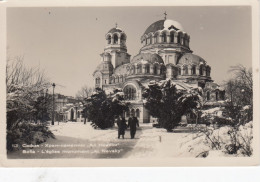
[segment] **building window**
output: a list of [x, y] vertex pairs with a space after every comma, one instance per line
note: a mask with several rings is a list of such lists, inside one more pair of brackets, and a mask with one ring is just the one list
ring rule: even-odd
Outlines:
[[173, 43], [174, 43], [174, 33], [172, 31], [170, 34], [170, 42]]
[[206, 76], [210, 76], [210, 69], [211, 68], [207, 67], [206, 72]]
[[78, 117], [77, 115], [78, 119], [80, 116], [80, 112], [78, 110]]
[[164, 67], [161, 67], [160, 70], [160, 74], [163, 75], [164, 73]]
[[127, 85], [124, 89], [124, 95], [126, 100], [135, 100], [136, 96], [136, 91], [135, 87], [134, 87], [131, 85]]
[[114, 44], [118, 44], [118, 36], [116, 35], [114, 35]]
[[196, 73], [196, 66], [193, 66], [192, 69], [192, 74], [195, 75]]
[[181, 68], [178, 68], [178, 74], [181, 75]]
[[153, 70], [155, 75], [157, 75], [157, 67], [155, 65], [153, 69], [155, 70]]
[[142, 73], [141, 66], [142, 65], [137, 65], [137, 73]]
[[201, 65], [199, 70], [199, 74], [202, 75], [203, 75], [203, 66]]
[[188, 73], [188, 67], [187, 66], [183, 68], [183, 71], [186, 76]]
[[179, 34], [177, 38], [177, 41], [180, 45], [181, 41], [181, 35]]
[[150, 66], [148, 65], [145, 66], [146, 73], [148, 73], [149, 75], [150, 71]]
[[111, 36], [109, 36], [108, 39], [108, 44], [111, 44]]
[[209, 102], [210, 98], [210, 92], [208, 90], [207, 95], [207, 99]]
[[96, 78], [96, 84], [100, 84], [100, 78], [98, 78], [100, 77]]
[[164, 42], [165, 44], [166, 40], [166, 33], [163, 33], [162, 36], [162, 42]]
[[216, 92], [216, 101], [220, 100], [219, 99], [219, 94], [220, 93]]

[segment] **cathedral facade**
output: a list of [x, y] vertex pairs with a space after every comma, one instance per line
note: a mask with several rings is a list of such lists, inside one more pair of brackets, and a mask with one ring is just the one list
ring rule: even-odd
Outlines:
[[186, 89], [198, 88], [202, 90], [202, 95], [206, 102], [213, 104], [221, 100], [224, 100], [224, 92], [211, 78], [211, 68], [204, 59], [197, 55], [193, 54], [193, 52], [190, 48], [190, 35], [184, 31], [180, 23], [165, 18], [165, 19], [154, 22], [147, 28], [141, 38], [142, 46], [138, 54], [132, 57], [127, 52], [126, 44], [127, 36], [125, 32], [117, 26], [108, 31], [105, 37], [107, 43], [101, 56], [101, 62], [97, 67], [93, 74], [96, 88], [98, 87], [104, 90], [111, 90], [114, 88], [121, 88], [124, 93], [125, 100], [131, 103], [130, 110], [125, 113], [125, 117], [128, 118], [131, 111], [138, 118], [140, 122], [148, 123], [155, 119], [151, 117], [149, 113], [144, 106], [144, 102], [142, 95], [144, 88], [148, 87], [149, 82], [154, 80], [159, 81], [167, 79], [172, 79], [179, 88]]

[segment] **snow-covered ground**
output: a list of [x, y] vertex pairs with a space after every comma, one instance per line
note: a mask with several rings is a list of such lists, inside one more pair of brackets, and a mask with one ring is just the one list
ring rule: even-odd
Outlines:
[[[54, 126], [50, 125], [49, 127], [56, 137], [56, 139], [51, 139], [47, 140], [46, 144], [54, 145], [73, 144], [82, 144], [86, 145], [85, 147], [65, 148], [61, 147], [49, 149], [61, 150], [89, 150], [93, 151], [98, 150], [105, 150], [105, 152], [96, 153], [85, 153], [69, 154], [65, 153], [59, 154], [41, 154], [40, 152], [33, 155], [23, 155], [20, 150], [10, 154], [10, 158], [92, 158], [164, 158], [187, 157], [204, 157], [204, 153], [206, 153], [206, 157], [218, 157], [231, 156], [223, 152], [225, 149], [225, 144], [229, 144], [231, 141], [228, 132], [230, 128], [227, 126], [212, 130], [210, 137], [217, 137], [221, 143], [221, 149], [217, 150], [211, 148], [211, 143], [204, 132], [200, 132], [188, 127], [181, 127], [173, 130], [175, 132], [167, 132], [165, 129], [152, 127], [152, 123], [146, 124], [140, 124], [140, 126], [137, 130], [135, 139], [130, 139], [130, 134], [129, 129], [126, 130], [125, 139], [117, 139], [117, 128], [116, 126], [110, 129], [103, 130], [95, 129], [88, 123], [84, 125], [82, 122], [69, 122], [65, 123], [61, 122], [59, 124], [55, 122]], [[252, 135], [252, 122], [238, 128], [241, 135], [246, 139]], [[41, 145], [40, 150], [46, 150], [43, 145]], [[112, 150], [120, 151], [113, 153], [106, 152], [107, 151], [114, 151]], [[88, 146], [91, 144], [97, 144], [98, 146]], [[240, 154], [232, 155], [234, 156], [241, 156]], [[106, 144], [113, 144], [107, 147]]]

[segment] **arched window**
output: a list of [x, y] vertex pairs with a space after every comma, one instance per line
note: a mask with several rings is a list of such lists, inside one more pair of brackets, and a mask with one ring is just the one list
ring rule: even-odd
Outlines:
[[166, 33], [164, 33], [166, 32], [162, 33], [162, 42], [164, 42], [165, 44], [166, 40]]
[[150, 36], [150, 44], [152, 44], [152, 36]]
[[154, 66], [153, 71], [155, 76], [156, 74], [157, 76], [157, 66]]
[[136, 117], [139, 118], [140, 116], [140, 110], [138, 108], [136, 111]]
[[195, 75], [196, 73], [196, 66], [192, 66], [192, 74]]
[[209, 102], [210, 98], [210, 92], [208, 90], [207, 95], [207, 99]]
[[181, 34], [179, 34], [177, 38], [177, 41], [180, 45], [181, 41]]
[[181, 68], [178, 68], [178, 75], [181, 75]]
[[118, 37], [115, 33], [114, 38], [114, 44], [118, 44]]
[[170, 42], [173, 43], [174, 43], [174, 32], [171, 32], [170, 35]]
[[160, 69], [160, 73], [161, 75], [164, 74], [164, 67], [161, 67]]
[[159, 35], [157, 35], [156, 38], [156, 43], [160, 42], [159, 41]]
[[111, 36], [109, 34], [108, 40], [108, 44], [111, 44]]
[[216, 101], [220, 100], [219, 99], [219, 94], [217, 90], [216, 95]]
[[149, 75], [150, 71], [150, 66], [148, 65], [145, 66], [146, 73], [148, 73]]
[[127, 85], [124, 89], [124, 95], [126, 100], [134, 100], [136, 97], [136, 91], [135, 87], [131, 85]]
[[121, 35], [120, 40], [121, 44], [123, 44], [124, 46], [125, 42], [126, 39], [124, 35]]
[[210, 76], [210, 69], [211, 68], [207, 67], [206, 72], [206, 76]]
[[203, 66], [201, 65], [199, 70], [199, 74], [202, 75], [203, 75]]
[[77, 116], [79, 119], [80, 115], [80, 111], [78, 111], [78, 116]]
[[96, 78], [96, 84], [100, 84], [100, 78], [98, 78], [100, 77]]
[[117, 78], [117, 82], [119, 83], [120, 82], [120, 78], [118, 76]]
[[138, 75], [140, 73], [142, 73], [142, 69], [140, 64], [138, 65], [137, 66], [137, 71]]
[[186, 76], [188, 73], [188, 67], [186, 65], [183, 69], [183, 72]]

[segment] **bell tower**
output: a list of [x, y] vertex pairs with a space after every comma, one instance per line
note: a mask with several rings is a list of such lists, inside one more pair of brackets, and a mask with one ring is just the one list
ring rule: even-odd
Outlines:
[[106, 45], [104, 51], [105, 53], [109, 53], [111, 56], [111, 62], [114, 68], [115, 68], [123, 64], [129, 63], [130, 61], [130, 57], [131, 57], [127, 52], [126, 41], [127, 37], [123, 30], [117, 27], [117, 23], [116, 26], [113, 28], [109, 30], [105, 37], [106, 39]]

